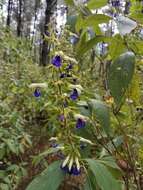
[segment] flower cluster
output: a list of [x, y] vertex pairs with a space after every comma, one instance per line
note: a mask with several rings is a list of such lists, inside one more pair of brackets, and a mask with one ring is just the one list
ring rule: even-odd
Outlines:
[[66, 173], [70, 175], [75, 175], [76, 176], [81, 174], [81, 170], [79, 162], [78, 157], [75, 157], [75, 159], [69, 155], [68, 155], [61, 166], [61, 169]]
[[118, 7], [122, 4], [120, 4], [120, 0], [112, 0], [111, 3], [113, 7]]
[[77, 165], [73, 165], [70, 171], [68, 167], [69, 166], [62, 167], [61, 165], [61, 169], [66, 173], [70, 175], [72, 175], [77, 176], [81, 174], [81, 169], [77, 170], [79, 169], [75, 166]]

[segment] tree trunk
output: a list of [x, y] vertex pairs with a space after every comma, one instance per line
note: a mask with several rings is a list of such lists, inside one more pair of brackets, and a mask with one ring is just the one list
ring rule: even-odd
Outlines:
[[22, 4], [23, 4], [22, 0], [18, 0], [18, 12], [17, 25], [17, 35], [18, 37], [22, 36]]
[[47, 3], [45, 14], [45, 20], [44, 29], [44, 33], [42, 36], [43, 36], [43, 42], [41, 50], [40, 63], [40, 65], [45, 66], [48, 64], [49, 58], [48, 53], [49, 55], [50, 49], [50, 44], [48, 44], [48, 42], [44, 40], [44, 34], [45, 34], [49, 33], [48, 32], [48, 24], [50, 23], [50, 19], [54, 12], [57, 4], [57, 0], [46, 0], [46, 5]]
[[10, 27], [11, 21], [11, 17], [12, 9], [13, 1], [11, 0], [8, 1], [8, 5], [7, 12], [8, 12], [6, 24], [9, 28]]

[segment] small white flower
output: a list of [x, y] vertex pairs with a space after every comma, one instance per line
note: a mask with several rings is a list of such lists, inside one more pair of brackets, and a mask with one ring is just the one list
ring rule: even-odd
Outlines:
[[89, 120], [87, 119], [89, 118], [80, 114], [75, 114], [74, 117], [75, 119], [79, 119], [79, 118], [85, 121]]
[[62, 165], [63, 168], [66, 166], [69, 161], [70, 157], [70, 155], [68, 155], [64, 161]]
[[71, 171], [73, 163], [73, 157], [71, 157], [69, 164], [69, 171]]
[[93, 143], [89, 140], [81, 137], [80, 140], [82, 142], [83, 142], [93, 145]]
[[76, 157], [75, 160], [76, 165], [78, 170], [80, 170], [80, 165], [78, 157]]
[[52, 137], [48, 140], [51, 141], [57, 141], [59, 139], [56, 137]]
[[47, 88], [47, 83], [33, 83], [29, 85], [29, 88]]

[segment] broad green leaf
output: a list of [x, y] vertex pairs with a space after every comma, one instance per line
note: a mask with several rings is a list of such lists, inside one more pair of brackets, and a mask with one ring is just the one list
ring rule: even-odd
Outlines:
[[143, 14], [140, 12], [134, 12], [136, 13], [132, 13], [130, 16], [131, 18], [135, 20], [141, 24], [143, 24]]
[[89, 167], [96, 179], [97, 185], [98, 183], [99, 188], [101, 188], [101, 190], [115, 190], [115, 186], [116, 188], [116, 190], [121, 190], [121, 186], [119, 182], [114, 178], [105, 165], [96, 160], [90, 159], [86, 159], [86, 160], [88, 163]]
[[123, 53], [124, 53], [126, 47], [124, 41], [120, 35], [119, 34], [115, 35], [111, 40], [111, 43], [109, 47], [109, 53], [112, 59], [113, 60], [117, 58], [117, 57]]
[[85, 29], [88, 27], [94, 28], [93, 29], [96, 34], [97, 35], [101, 35], [101, 30], [100, 32], [99, 24], [105, 23], [110, 22], [108, 21], [112, 18], [108, 16], [103, 14], [92, 14], [86, 17], [82, 17], [82, 15], [79, 15], [76, 23], [76, 31], [80, 31], [80, 29]]
[[111, 18], [109, 16], [101, 14], [93, 14], [95, 15], [91, 15], [84, 19], [83, 26], [84, 27], [92, 27], [96, 33], [96, 34], [100, 34], [99, 31], [100, 33], [99, 24], [110, 22], [109, 21]]
[[139, 40], [134, 40], [134, 41], [129, 43], [130, 48], [136, 53], [134, 54], [141, 55], [142, 57], [143, 53], [143, 41]]
[[105, 157], [103, 157], [97, 161], [101, 162], [99, 163], [103, 163], [103, 164], [112, 168], [120, 170], [120, 169], [113, 158], [110, 156], [111, 157], [107, 156]]
[[108, 80], [108, 86], [110, 90], [111, 94], [114, 98], [115, 102], [117, 105], [121, 105], [122, 101], [124, 98], [125, 93], [132, 79], [134, 71], [135, 61], [135, 55], [131, 52], [127, 52], [123, 54], [112, 63], [109, 68], [107, 76]]
[[87, 41], [85, 41], [81, 42], [83, 43], [78, 44], [76, 48], [77, 53], [77, 57], [78, 55], [79, 57], [83, 55], [85, 53], [90, 50], [94, 47], [100, 42], [108, 40], [108, 38], [106, 37], [101, 36], [97, 36], [92, 39]]
[[107, 4], [107, 0], [90, 0], [87, 5], [88, 8], [91, 9], [97, 9], [102, 7], [106, 5]]
[[132, 100], [137, 104], [135, 105], [139, 105], [141, 92], [140, 87], [140, 81], [141, 79], [138, 73], [136, 72], [133, 77], [132, 82], [129, 89], [129, 93], [131, 100]]
[[131, 18], [135, 20], [141, 24], [143, 24], [142, 8], [142, 1], [134, 1], [132, 0], [131, 4], [132, 2], [132, 5], [130, 9], [130, 16], [129, 14], [130, 18]]
[[86, 182], [84, 186], [84, 190], [93, 190], [91, 181], [89, 177], [87, 177]]
[[74, 5], [73, 0], [64, 0], [67, 5], [73, 6]]
[[108, 107], [101, 101], [93, 99], [91, 99], [88, 103], [92, 112], [96, 114], [95, 115], [96, 118], [99, 122], [103, 128], [103, 129], [108, 135], [110, 132], [110, 116]]
[[94, 176], [90, 170], [89, 170], [87, 174], [86, 181], [86, 182], [84, 186], [84, 190], [96, 190], [96, 180]]
[[[111, 151], [115, 150], [115, 147], [117, 147], [118, 148], [123, 143], [123, 136], [119, 136], [116, 138], [113, 139], [113, 143], [109, 142], [107, 145], [108, 148]], [[114, 145], [113, 144], [114, 143]], [[114, 147], [114, 146], [116, 146]]]
[[46, 189], [53, 190], [57, 190], [61, 183], [64, 179], [64, 174], [60, 168], [61, 161], [57, 161], [48, 166], [48, 170], [47, 168], [43, 173], [42, 171], [42, 174], [34, 179], [27, 188], [26, 190], [48, 190]]
[[48, 154], [52, 154], [57, 152], [61, 149], [59, 147], [55, 148], [51, 148], [53, 147], [50, 148], [47, 150], [41, 153], [33, 158], [33, 164], [36, 164], [37, 165], [44, 157], [50, 155]]
[[75, 23], [75, 28], [76, 32], [79, 32], [80, 30], [83, 26], [83, 21], [82, 14], [79, 14], [77, 18], [76, 25]]
[[68, 16], [67, 19], [67, 23], [65, 24], [69, 26], [71, 31], [74, 32], [75, 32], [75, 27], [77, 20], [78, 16], [77, 18], [77, 15], [71, 15], [73, 16]]

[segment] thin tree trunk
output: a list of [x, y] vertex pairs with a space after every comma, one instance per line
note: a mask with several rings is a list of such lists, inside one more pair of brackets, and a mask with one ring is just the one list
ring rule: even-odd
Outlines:
[[12, 9], [13, 1], [11, 0], [8, 1], [8, 5], [7, 12], [8, 12], [6, 24], [9, 28], [10, 27], [11, 21], [11, 17]]
[[42, 36], [43, 36], [43, 41], [41, 53], [40, 60], [40, 65], [45, 66], [48, 64], [49, 58], [48, 53], [49, 55], [50, 49], [50, 44], [48, 44], [48, 42], [44, 40], [44, 34], [45, 34], [49, 33], [48, 32], [48, 24], [50, 23], [50, 19], [54, 12], [57, 4], [57, 0], [46, 0], [46, 5], [47, 3], [45, 14], [45, 20], [44, 29], [44, 33]]
[[18, 13], [17, 26], [17, 35], [18, 37], [22, 36], [22, 4], [23, 4], [22, 0], [18, 0]]

